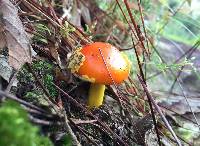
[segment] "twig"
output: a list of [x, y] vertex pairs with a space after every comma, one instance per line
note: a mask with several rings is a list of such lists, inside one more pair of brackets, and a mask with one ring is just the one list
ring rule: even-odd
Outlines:
[[136, 23], [135, 19], [134, 19], [130, 9], [130, 7], [127, 1], [128, 0], [124, 0], [125, 5], [127, 10], [132, 23], [136, 32], [138, 38], [142, 46], [142, 47], [148, 56], [148, 53], [143, 42], [143, 41], [140, 31], [141, 33], [140, 28], [138, 28]]
[[72, 120], [74, 124], [78, 124], [76, 125], [81, 124], [87, 124], [97, 122], [97, 120], [83, 120], [71, 118], [69, 119]]
[[46, 125], [50, 126], [55, 125], [61, 125], [61, 123], [55, 122], [50, 121], [36, 118], [33, 116], [29, 115], [29, 119], [33, 122], [37, 124]]
[[[0, 98], [4, 96], [8, 98], [16, 101], [22, 104], [37, 110], [41, 112], [48, 113], [42, 109], [39, 108], [34, 105], [33, 105], [18, 98], [12, 95], [0, 90]], [[63, 114], [64, 115], [65, 121], [65, 127], [68, 133], [71, 135], [73, 143], [78, 146], [80, 146], [80, 144], [77, 139], [71, 128], [68, 123], [68, 120], [65, 113], [62, 114], [60, 111], [56, 111], [61, 118]], [[46, 121], [37, 120], [32, 118], [30, 119], [36, 121], [34, 122], [39, 122], [45, 124], [50, 124]]]
[[[177, 137], [189, 146], [194, 146], [192, 144], [188, 142], [178, 135], [177, 136]], [[174, 139], [168, 135], [167, 136], [170, 140], [174, 142]], [[162, 126], [166, 129], [168, 128], [166, 126], [162, 124]], [[160, 130], [161, 134], [163, 134], [164, 135], [161, 131]], [[165, 135], [165, 136], [166, 136], [167, 135]]]
[[192, 124], [199, 125], [197, 123], [186, 116], [185, 115], [181, 115], [178, 113], [163, 105], [159, 105], [160, 107], [165, 109], [166, 110], [167, 110], [176, 114], [182, 118], [188, 121], [194, 123]]
[[77, 129], [90, 141], [93, 145], [98, 146], [98, 144], [89, 137], [88, 134], [94, 136], [91, 134], [87, 131], [81, 127], [77, 125], [75, 124], [77, 123], [73, 123], [75, 122], [69, 119], [70, 121], [76, 129]]
[[[198, 47], [199, 44], [200, 46], [200, 40], [198, 40], [194, 45], [183, 54], [176, 60], [171, 64], [176, 64], [177, 63], [184, 57], [186, 57], [184, 56], [190, 53], [190, 52], [194, 52]], [[164, 64], [165, 62], [163, 58], [162, 58], [160, 54], [156, 48], [151, 42], [152, 41], [149, 41], [151, 45], [159, 57], [160, 59], [161, 57], [161, 60]], [[148, 80], [159, 75], [163, 73], [163, 71], [159, 71], [161, 72], [158, 72], [148, 77], [147, 80]], [[173, 74], [174, 76], [176, 75], [174, 74]], [[169, 69], [170, 71], [170, 68]]]
[[67, 131], [71, 136], [73, 145], [80, 146], [81, 146], [81, 145], [76, 136], [71, 128], [69, 124], [69, 121], [66, 114], [64, 110], [63, 109], [63, 113], [65, 122], [64, 125], [65, 123], [65, 127]]
[[81, 145], [77, 139], [77, 138], [71, 128], [69, 124], [69, 122], [66, 114], [64, 110], [59, 107], [58, 106], [55, 101], [51, 99], [49, 94], [48, 92], [42, 83], [38, 78], [37, 76], [32, 69], [31, 65], [29, 64], [27, 64], [28, 67], [30, 72], [31, 72], [40, 86], [43, 90], [44, 92], [48, 97], [48, 98], [44, 96], [44, 97], [49, 104], [55, 111], [58, 115], [58, 116], [62, 118], [64, 115], [65, 124], [64, 122], [66, 130], [71, 136], [73, 144], [79, 146]]
[[39, 108], [36, 106], [27, 102], [16, 97], [10, 94], [0, 90], [0, 98], [3, 97], [3, 96], [18, 102], [26, 106], [34, 109], [44, 113], [48, 113], [46, 111], [40, 108]]
[[[192, 54], [197, 50], [199, 45], [200, 45], [200, 40], [199, 40], [187, 51], [178, 59], [173, 63], [175, 64], [176, 63], [182, 58], [186, 55], [187, 60], [188, 59], [191, 58]], [[178, 73], [177, 72], [176, 78], [173, 83], [169, 91], [172, 92], [176, 82], [178, 81], [178, 79], [180, 76], [182, 72], [185, 67], [185, 65], [183, 65]], [[175, 75], [173, 72], [174, 76], [175, 76]]]
[[45, 113], [42, 112], [29, 107], [22, 105], [25, 110], [31, 114], [38, 116], [44, 117], [50, 119], [59, 117], [55, 114], [53, 114], [47, 113], [49, 114]]
[[125, 114], [121, 112], [124, 111], [125, 111], [126, 115], [123, 117], [127, 116], [129, 118], [130, 122], [132, 122], [132, 118], [131, 117], [130, 112], [128, 112], [128, 109], [123, 106], [123, 102], [121, 101], [126, 101], [127, 106], [129, 103], [130, 103], [127, 98], [124, 97], [126, 96], [122, 96], [122, 92], [118, 89], [118, 87], [115, 82], [111, 74], [105, 59], [103, 54], [101, 48], [99, 48], [99, 52], [101, 56], [102, 59], [107, 71], [110, 78], [112, 82], [112, 83], [116, 89], [117, 91], [118, 96], [117, 94], [117, 100], [120, 105], [121, 110], [120, 111], [122, 116]]
[[[107, 64], [103, 54], [101, 48], [98, 48], [100, 54], [102, 59], [107, 71], [110, 78], [113, 84], [117, 90], [118, 93], [119, 90], [117, 88], [117, 86], [112, 76]], [[121, 109], [124, 109], [122, 102], [123, 97], [122, 97], [120, 93], [119, 96], [121, 98], [117, 98], [118, 102], [120, 105]]]
[[147, 54], [150, 58], [149, 54], [150, 56], [149, 44], [148, 41], [147, 37], [148, 39], [147, 34], [144, 21], [144, 17], [142, 11], [141, 4], [140, 6], [141, 0], [137, 0], [137, 2], [140, 14], [142, 24], [145, 38], [146, 38], [147, 49], [147, 53], [149, 53]]
[[71, 101], [77, 106], [79, 107], [90, 116], [97, 120], [97, 121], [101, 126], [112, 134], [118, 141], [120, 143], [125, 146], [128, 146], [127, 143], [126, 143], [115, 133], [107, 126], [95, 116], [87, 109], [82, 105], [75, 100], [74, 98], [69, 95], [59, 87], [53, 83], [52, 84], [60, 91]]
[[128, 20], [128, 19], [125, 14], [119, 2], [119, 0], [116, 0], [117, 3], [123, 15], [131, 30], [135, 38], [137, 39], [137, 36], [132, 26]]
[[[148, 102], [152, 116], [153, 122], [155, 126], [156, 136], [157, 134], [158, 142], [159, 146], [161, 146], [161, 142], [158, 129], [156, 120], [154, 112], [151, 101], [148, 97]], [[134, 49], [136, 56], [138, 64], [139, 70], [141, 75], [142, 81], [143, 79], [144, 84], [146, 84], [145, 78], [142, 68], [141, 62], [140, 61], [139, 56], [135, 48], [135, 46]], [[132, 39], [133, 45], [134, 47], [134, 45], [133, 36]]]
[[146, 85], [146, 83], [145, 77], [144, 74], [142, 68], [141, 62], [139, 56], [135, 47], [135, 42], [134, 44], [133, 36], [131, 36], [133, 45], [134, 47], [134, 51], [136, 56], [137, 62], [139, 68], [140, 74]]
[[[181, 84], [182, 81], [179, 78], [180, 75], [182, 70], [183, 70], [184, 66], [182, 66], [180, 71], [178, 72], [177, 77], [174, 72], [169, 68], [169, 70], [176, 79], [175, 80], [172, 85], [170, 89], [170, 92], [172, 92], [172, 90], [176, 82], [178, 81], [178, 84], [183, 94], [183, 96], [185, 99], [190, 109], [191, 113], [192, 113], [197, 124], [200, 130], [200, 125], [190, 105], [189, 106], [189, 102], [188, 102], [186, 94]], [[198, 40], [194, 45], [181, 56], [175, 61], [174, 60], [173, 64], [178, 62], [179, 61], [186, 55], [187, 55], [187, 58], [190, 58], [193, 53], [198, 47], [200, 44], [200, 40]], [[157, 50], [155, 49], [156, 52], [160, 57], [162, 61], [163, 62], [165, 63], [164, 59], [162, 59], [162, 58]], [[155, 76], [161, 74], [159, 73], [155, 73], [157, 74], [150, 77], [151, 78]]]
[[143, 80], [142, 80], [141, 76], [137, 75], [140, 82], [145, 92], [147, 97], [152, 103], [162, 119], [168, 129], [171, 133], [173, 137], [174, 137], [176, 141], [179, 146], [183, 146], [182, 145], [180, 141], [173, 130], [169, 123], [162, 112], [159, 106], [158, 106], [153, 98], [148, 91], [147, 87]]
[[38, 78], [34, 71], [33, 70], [30, 64], [28, 63], [27, 62], [27, 66], [30, 72], [31, 72], [35, 79], [37, 81], [39, 85], [43, 90], [46, 95], [47, 96], [44, 96], [45, 99], [52, 108], [57, 112], [59, 111], [57, 104], [50, 96], [49, 92], [47, 91], [45, 87], [42, 83]]
[[41, 14], [47, 19], [55, 26], [58, 27], [62, 27], [58, 24], [60, 23], [58, 23], [50, 17], [44, 12], [40, 6], [41, 5], [37, 5], [37, 3], [33, 1], [27, 0], [22, 0], [27, 4], [28, 4], [31, 8], [35, 10]]

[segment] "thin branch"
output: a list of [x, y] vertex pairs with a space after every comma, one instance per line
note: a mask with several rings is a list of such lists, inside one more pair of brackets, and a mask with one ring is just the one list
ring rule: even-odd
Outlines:
[[[175, 64], [177, 63], [184, 57], [186, 57], [184, 56], [191, 52], [193, 52], [198, 48], [194, 46], [196, 46], [200, 45], [200, 40], [198, 40], [194, 45], [183, 54], [176, 60], [171, 64]], [[167, 63], [165, 61], [160, 54], [156, 48], [151, 42], [152, 41], [149, 41], [151, 45], [159, 57], [163, 63]], [[147, 80], [148, 80], [159, 75], [163, 73], [163, 71], [159, 71], [161, 72], [158, 72], [148, 77]], [[175, 74], [173, 74], [174, 76], [175, 78]], [[171, 69], [169, 68], [168, 68], [169, 70]]]
[[21, 104], [25, 105], [26, 106], [34, 109], [43, 113], [48, 113], [46, 111], [34, 105], [27, 102], [12, 95], [6, 92], [0, 90], [0, 98], [3, 97], [5, 97], [18, 102]]
[[[179, 71], [177, 75], [173, 72], [171, 68], [169, 68], [169, 70], [174, 77], [176, 78], [171, 87], [169, 91], [172, 92], [172, 91], [174, 87], [176, 82], [178, 81], [178, 84], [180, 88], [187, 103], [187, 105], [188, 105], [191, 112], [192, 113], [195, 120], [200, 130], [200, 125], [190, 105], [189, 104], [186, 94], [181, 84], [182, 82], [182, 80], [178, 77], [181, 75], [181, 71], [183, 70], [185, 66], [182, 66], [180, 71]], [[179, 61], [187, 54], [187, 56], [185, 57], [190, 58], [191, 56], [198, 47], [200, 44], [200, 40], [198, 40], [192, 47], [181, 56], [175, 61], [173, 62], [176, 63]], [[156, 53], [160, 56], [159, 52], [155, 49]], [[164, 62], [165, 64], [165, 61], [162, 57], [161, 59], [163, 63]]]
[[34, 71], [33, 72], [32, 68], [30, 64], [27, 64], [28, 67], [30, 72], [31, 72], [40, 86], [43, 90], [44, 92], [48, 97], [48, 99], [45, 95], [44, 97], [45, 99], [49, 104], [55, 111], [59, 116], [59, 117], [63, 117], [64, 116], [65, 123], [64, 121], [64, 123], [66, 130], [71, 136], [73, 144], [79, 146], [81, 145], [71, 128], [69, 124], [69, 122], [66, 114], [64, 110], [65, 109], [62, 109], [57, 105], [55, 101], [51, 99], [49, 94], [48, 92], [42, 83], [38, 78]]
[[36, 118], [33, 116], [29, 115], [29, 119], [33, 122], [37, 124], [44, 125], [52, 126], [55, 125], [61, 125], [61, 123], [55, 122], [50, 121]]
[[137, 36], [129, 21], [128, 20], [128, 19], [125, 14], [119, 2], [119, 0], [116, 0], [117, 3], [123, 15], [131, 30], [135, 38], [137, 39]]
[[81, 127], [77, 125], [75, 124], [77, 123], [73, 123], [75, 122], [69, 119], [70, 121], [76, 129], [78, 129], [88, 140], [89, 141], [93, 144], [93, 145], [98, 146], [98, 144], [88, 136], [88, 134], [94, 136], [87, 131]]
[[136, 22], [131, 12], [130, 7], [127, 1], [128, 0], [124, 0], [125, 5], [127, 10], [132, 23], [137, 34], [137, 36], [141, 44], [143, 49], [148, 56], [147, 50], [146, 52], [145, 46], [143, 42], [143, 40], [140, 32], [141, 32], [140, 28], [138, 27]]
[[[156, 120], [152, 105], [152, 104], [149, 98], [148, 97], [148, 102], [152, 116], [155, 127], [156, 132], [158, 140], [158, 142], [159, 146], [161, 146], [161, 142], [158, 129]], [[136, 50], [137, 49], [134, 49], [136, 56], [138, 64], [138, 65], [142, 79], [144, 82], [145, 85], [146, 83], [145, 78], [143, 73], [142, 66], [140, 61], [139, 56]], [[134, 43], [132, 39], [133, 44], [134, 46]]]
[[141, 4], [140, 6], [141, 0], [137, 0], [139, 10], [140, 14], [140, 16], [142, 23], [144, 34], [144, 35], [146, 39], [147, 48], [147, 52], [148, 54], [146, 55], [150, 55], [149, 45], [148, 41], [147, 37], [148, 39], [146, 29], [144, 21], [144, 17], [142, 11]]
[[47, 96], [43, 96], [50, 106], [57, 112], [59, 111], [57, 104], [50, 96], [49, 92], [47, 91], [45, 87], [39, 79], [33, 70], [30, 64], [28, 63], [27, 62], [27, 66], [29, 70], [32, 74], [37, 82], [38, 82], [39, 86], [43, 89], [43, 91], [46, 95]]
[[70, 135], [71, 136], [73, 145], [80, 146], [81, 146], [81, 145], [76, 136], [71, 128], [69, 124], [69, 121], [67, 116], [64, 110], [63, 113], [64, 117], [65, 123], [64, 121], [65, 127], [67, 131]]
[[178, 145], [178, 146], [182, 146], [181, 142], [180, 141], [173, 130], [169, 123], [162, 112], [160, 108], [157, 104], [153, 97], [151, 96], [147, 88], [147, 86], [140, 76], [138, 75], [137, 75], [140, 82], [145, 92], [147, 97], [152, 103], [162, 119], [168, 129], [169, 130], [176, 141]]
[[87, 109], [82, 105], [78, 102], [72, 97], [69, 95], [59, 87], [53, 83], [52, 83], [58, 90], [62, 92], [65, 96], [66, 97], [71, 101], [77, 106], [79, 107], [90, 116], [94, 118], [102, 127], [103, 128], [108, 131], [117, 139], [119, 143], [125, 146], [128, 146], [128, 144], [126, 143], [115, 133], [106, 125], [101, 121], [96, 116], [92, 114], [92, 112]]

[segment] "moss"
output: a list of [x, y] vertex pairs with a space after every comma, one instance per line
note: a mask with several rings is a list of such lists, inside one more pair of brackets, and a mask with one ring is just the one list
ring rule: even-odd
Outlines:
[[[19, 82], [18, 84], [18, 88], [17, 95], [22, 98], [25, 98], [26, 100], [27, 101], [38, 104], [46, 105], [44, 100], [42, 100], [44, 95], [43, 89], [41, 89], [34, 77], [29, 71], [27, 67], [25, 65], [20, 71], [17, 77]], [[52, 84], [53, 81], [54, 83], [54, 74], [53, 65], [47, 61], [40, 60], [38, 61], [34, 61], [32, 64], [32, 68], [35, 73], [40, 81], [41, 81], [48, 91], [51, 97], [51, 98], [55, 98], [58, 94], [57, 90]]]
[[42, 136], [39, 135], [39, 129], [35, 126], [31, 125], [30, 121], [29, 123], [27, 112], [21, 108], [19, 104], [15, 102], [11, 101], [7, 101], [1, 105], [0, 110], [0, 117], [4, 117], [2, 118], [0, 118], [0, 145], [3, 146], [37, 146], [51, 146], [53, 145], [51, 141], [46, 137]]
[[43, 79], [44, 79], [44, 83], [49, 92], [51, 97], [55, 97], [58, 95], [57, 88], [56, 90], [55, 86], [52, 85], [52, 83], [54, 79], [53, 75], [49, 74], [46, 74]]

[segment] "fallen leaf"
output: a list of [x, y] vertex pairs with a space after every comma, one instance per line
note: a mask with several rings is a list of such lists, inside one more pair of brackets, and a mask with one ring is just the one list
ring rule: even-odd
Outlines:
[[52, 56], [56, 61], [59, 66], [60, 66], [61, 62], [60, 63], [60, 58], [57, 50], [58, 48], [58, 44], [56, 43], [54, 44], [49, 42], [48, 45], [49, 50]]
[[65, 81], [67, 83], [72, 83], [73, 82], [71, 72], [66, 70], [61, 71], [57, 66], [55, 69], [56, 79], [59, 81]]
[[4, 48], [5, 46], [6, 48], [7, 43], [6, 45], [5, 34], [3, 32], [3, 30], [2, 32], [0, 28], [0, 50]]
[[31, 63], [31, 47], [29, 41], [29, 39], [26, 33], [22, 23], [18, 16], [17, 10], [15, 6], [8, 0], [1, 0], [0, 3], [0, 12], [1, 16], [0, 21], [0, 27], [3, 28], [3, 32], [5, 33], [5, 38], [7, 45], [8, 50], [9, 48], [9, 63], [13, 68], [17, 70], [20, 69], [23, 64], [27, 62]]
[[[200, 103], [199, 98], [197, 98], [191, 97], [187, 99], [188, 103], [186, 101], [184, 98], [185, 97], [179, 96], [173, 96], [175, 97], [170, 97], [167, 99], [166, 99], [159, 103], [160, 106], [162, 107], [166, 107], [166, 108], [171, 110], [178, 114], [182, 115], [187, 113], [191, 113], [191, 110], [192, 109], [193, 112], [196, 113], [200, 112]], [[189, 106], [188, 104], [189, 102]], [[191, 109], [189, 108], [191, 107]]]

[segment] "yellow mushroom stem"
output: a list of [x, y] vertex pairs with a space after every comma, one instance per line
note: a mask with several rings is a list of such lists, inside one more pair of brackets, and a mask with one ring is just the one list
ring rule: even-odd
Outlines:
[[94, 106], [96, 108], [100, 106], [101, 105], [102, 105], [103, 100], [104, 96], [105, 86], [106, 85], [102, 84], [91, 83], [90, 87], [89, 92], [88, 104], [89, 108], [93, 108]]

